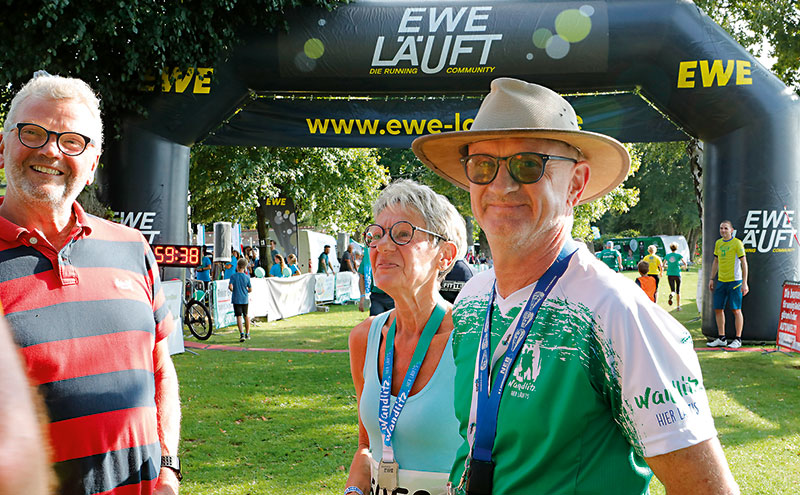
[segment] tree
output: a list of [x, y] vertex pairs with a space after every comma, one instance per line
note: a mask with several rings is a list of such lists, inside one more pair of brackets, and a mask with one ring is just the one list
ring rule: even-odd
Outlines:
[[86, 81], [102, 96], [104, 115], [112, 120], [130, 112], [142, 113], [140, 85], [145, 74], [158, 74], [166, 67], [186, 68], [216, 62], [221, 54], [239, 44], [241, 34], [253, 28], [269, 31], [281, 27], [285, 10], [296, 7], [316, 5], [330, 9], [348, 0], [267, 0], [229, 1], [207, 0], [163, 1], [142, 0], [75, 2], [60, 0], [41, 2], [21, 2], [6, 0], [0, 22], [0, 30], [3, 34], [0, 51], [3, 55], [0, 77], [0, 107], [5, 107], [16, 90], [32, 76], [33, 71], [43, 69], [53, 74], [78, 77]]
[[636, 229], [648, 235], [660, 234], [675, 235], [685, 235], [689, 246], [693, 246], [701, 234], [701, 220], [691, 176], [690, 166], [685, 142], [637, 144], [631, 148], [632, 154], [641, 164], [637, 173], [626, 181], [626, 186], [638, 188], [641, 192], [639, 202], [625, 215], [606, 214], [599, 223], [601, 231], [610, 233], [630, 229]]
[[[260, 209], [266, 198], [289, 196], [293, 198], [297, 209], [299, 225], [312, 225], [321, 230], [331, 232], [345, 231], [358, 232], [370, 222], [372, 205], [382, 186], [388, 182], [388, 172], [378, 165], [374, 154], [367, 149], [310, 148], [236, 147], [195, 145], [192, 149], [190, 176], [190, 201], [193, 222], [204, 224], [220, 221], [238, 220], [242, 225], [257, 226], [260, 238], [267, 239], [266, 220]], [[261, 259], [269, 258], [262, 252]]]
[[695, 0], [696, 4], [725, 29], [742, 45], [758, 55], [765, 54], [777, 59], [771, 69], [782, 81], [796, 90], [800, 90], [800, 4], [795, 0]]

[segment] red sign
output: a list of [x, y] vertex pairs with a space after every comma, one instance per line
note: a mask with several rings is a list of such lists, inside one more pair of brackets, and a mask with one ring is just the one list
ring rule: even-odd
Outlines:
[[785, 281], [783, 286], [777, 341], [777, 346], [800, 353], [800, 282]]

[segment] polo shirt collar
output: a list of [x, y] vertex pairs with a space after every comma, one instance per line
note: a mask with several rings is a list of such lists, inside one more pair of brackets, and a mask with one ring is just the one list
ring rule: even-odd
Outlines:
[[[90, 235], [92, 231], [89, 217], [77, 201], [73, 202], [72, 210], [75, 216], [76, 221], [72, 231], [69, 237], [74, 239]], [[1, 216], [0, 217], [0, 239], [7, 241], [17, 241], [24, 236], [31, 234], [29, 230], [14, 223]], [[4, 197], [0, 197], [0, 205], [4, 201]]]

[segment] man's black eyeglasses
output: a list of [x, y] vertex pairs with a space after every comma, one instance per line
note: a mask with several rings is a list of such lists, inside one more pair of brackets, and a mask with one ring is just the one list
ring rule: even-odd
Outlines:
[[567, 157], [531, 152], [523, 152], [505, 157], [497, 157], [486, 154], [474, 154], [466, 156], [460, 159], [467, 177], [470, 182], [481, 185], [490, 184], [495, 178], [499, 169], [500, 162], [505, 161], [509, 173], [514, 180], [523, 184], [531, 184], [540, 180], [544, 173], [546, 163], [550, 160], [565, 160], [575, 163], [579, 160]]
[[64, 154], [70, 156], [76, 156], [83, 153], [91, 140], [88, 136], [75, 132], [59, 132], [51, 131], [39, 125], [31, 123], [18, 123], [16, 126], [20, 143], [29, 148], [34, 149], [38, 149], [44, 147], [49, 140], [51, 135], [55, 136], [58, 149]]
[[[389, 228], [389, 237], [396, 245], [407, 245], [413, 238], [415, 231], [420, 231], [438, 238], [442, 240], [447, 240], [444, 236], [416, 226], [407, 221], [398, 221]], [[367, 247], [374, 247], [383, 237], [387, 232], [382, 226], [375, 224], [371, 224], [365, 230], [363, 234], [364, 241]]]

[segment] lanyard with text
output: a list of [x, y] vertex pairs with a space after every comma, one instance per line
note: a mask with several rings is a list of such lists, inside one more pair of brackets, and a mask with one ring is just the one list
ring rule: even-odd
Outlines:
[[526, 304], [515, 328], [490, 392], [490, 342], [492, 313], [496, 290], [494, 284], [489, 301], [479, 346], [478, 390], [476, 426], [475, 436], [466, 484], [466, 490], [469, 495], [492, 494], [494, 464], [491, 459], [495, 439], [500, 401], [512, 366], [522, 348], [540, 308], [554, 286], [567, 269], [569, 261], [576, 250], [573, 242], [567, 241], [555, 261], [540, 278]]
[[395, 460], [391, 440], [397, 421], [411, 390], [426, 354], [429, 346], [445, 315], [445, 308], [437, 304], [425, 326], [417, 344], [400, 390], [391, 412], [389, 407], [391, 391], [395, 330], [396, 318], [386, 335], [385, 351], [383, 373], [379, 403], [379, 412], [378, 421], [383, 440], [383, 446], [382, 459], [379, 465], [378, 484], [389, 491], [397, 488], [397, 478], [399, 467]]

